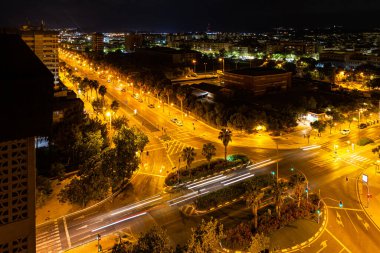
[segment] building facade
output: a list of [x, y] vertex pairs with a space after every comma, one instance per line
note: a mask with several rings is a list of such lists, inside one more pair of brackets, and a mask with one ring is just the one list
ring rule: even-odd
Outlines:
[[53, 86], [54, 78], [51, 73], [23, 41], [19, 35], [9, 35], [0, 34], [0, 42], [2, 46], [0, 50], [1, 57], [0, 62], [0, 113], [4, 120], [0, 126], [0, 253], [24, 252], [31, 253], [37, 252], [36, 245], [35, 204], [36, 172], [35, 149], [35, 137], [40, 136], [47, 136], [51, 128], [52, 116], [51, 103], [53, 95]]
[[92, 49], [94, 52], [101, 53], [104, 51], [104, 35], [101, 33], [93, 33], [92, 36]]
[[291, 87], [291, 72], [281, 71], [283, 70], [260, 68], [253, 68], [251, 69], [244, 69], [227, 72], [224, 73], [221, 77], [225, 85], [234, 86], [238, 88], [246, 89], [251, 91], [255, 95], [262, 95], [267, 93], [286, 90]]
[[58, 47], [58, 32], [52, 31], [45, 31], [42, 25], [40, 29], [32, 28], [28, 26], [23, 26], [21, 29], [21, 35], [23, 40], [29, 47], [45, 65], [51, 72], [54, 76], [56, 84], [58, 82], [59, 70]]
[[142, 47], [144, 41], [144, 37], [142, 34], [138, 34], [128, 33], [124, 35], [125, 41], [125, 50], [128, 52], [133, 52], [138, 48]]

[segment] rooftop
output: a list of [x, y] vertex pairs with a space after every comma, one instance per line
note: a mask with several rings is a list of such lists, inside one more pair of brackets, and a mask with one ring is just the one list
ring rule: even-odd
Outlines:
[[287, 73], [286, 71], [278, 69], [266, 68], [249, 68], [245, 69], [242, 69], [230, 71], [226, 72], [229, 73], [236, 74], [240, 75], [257, 76], [269, 75], [282, 74]]

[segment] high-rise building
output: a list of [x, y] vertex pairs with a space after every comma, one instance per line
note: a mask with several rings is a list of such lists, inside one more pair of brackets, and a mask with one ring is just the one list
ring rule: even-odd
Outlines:
[[133, 52], [138, 48], [142, 47], [144, 40], [144, 36], [141, 34], [130, 33], [126, 33], [125, 36], [125, 50], [128, 52]]
[[15, 34], [0, 34], [0, 114], [2, 118], [0, 126], [0, 253], [26, 252], [31, 253], [36, 252], [35, 217], [35, 189], [36, 183], [35, 136], [48, 136], [51, 127], [52, 118], [51, 103], [53, 96], [53, 85], [54, 79], [52, 74], [22, 40], [20, 36]]
[[43, 23], [41, 27], [23, 26], [21, 28], [21, 34], [22, 38], [25, 42], [37, 56], [45, 65], [51, 72], [54, 75], [55, 83], [58, 83], [59, 60], [58, 57], [58, 38], [59, 34], [55, 31], [49, 31], [45, 30]]
[[93, 33], [92, 36], [92, 47], [93, 51], [99, 53], [99, 52], [103, 52], [104, 48], [104, 35], [101, 33]]

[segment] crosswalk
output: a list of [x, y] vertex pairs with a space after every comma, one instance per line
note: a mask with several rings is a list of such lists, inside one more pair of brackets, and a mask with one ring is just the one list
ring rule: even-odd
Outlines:
[[36, 252], [45, 253], [61, 252], [62, 251], [62, 247], [60, 237], [58, 226], [58, 221], [53, 221], [55, 222], [51, 225], [45, 226], [37, 228], [36, 248]]
[[363, 166], [372, 164], [374, 162], [370, 159], [359, 155], [353, 154], [349, 155], [345, 158], [345, 161], [354, 165]]
[[341, 162], [344, 162], [350, 164], [354, 166], [362, 167], [366, 167], [373, 164], [373, 160], [369, 159], [369, 158], [354, 154], [349, 153], [347, 154], [332, 154], [328, 156], [318, 157], [311, 159], [311, 163], [312, 162], [321, 166], [325, 166], [337, 164]]
[[[177, 154], [181, 152], [186, 147], [191, 147], [191, 146], [178, 140], [172, 140], [164, 143], [166, 149], [168, 154], [171, 155]], [[194, 147], [193, 147], [194, 149], [196, 148]]]

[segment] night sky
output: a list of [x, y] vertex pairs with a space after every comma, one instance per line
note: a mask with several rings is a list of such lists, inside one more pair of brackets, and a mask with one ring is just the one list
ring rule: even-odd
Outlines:
[[213, 31], [257, 31], [279, 26], [312, 27], [322, 27], [334, 25], [341, 25], [355, 29], [380, 27], [380, 0], [374, 0], [248, 0], [194, 0], [188, 1], [176, 0], [32, 0], [2, 0], [0, 4], [0, 26], [18, 26], [25, 23], [27, 19], [35, 23], [42, 19], [46, 21], [48, 27], [78, 27], [85, 31], [154, 31], [158, 32], [193, 31], [205, 31], [209, 22]]

